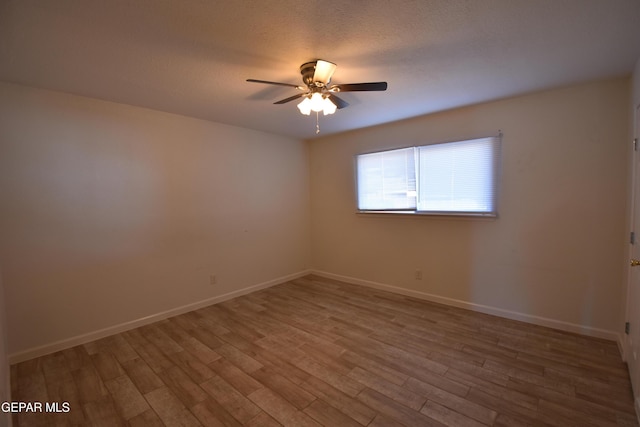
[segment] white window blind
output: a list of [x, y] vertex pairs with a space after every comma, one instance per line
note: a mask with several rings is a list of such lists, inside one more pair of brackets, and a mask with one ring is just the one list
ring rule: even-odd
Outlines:
[[416, 197], [415, 148], [409, 148], [361, 155], [357, 156], [357, 174], [359, 209], [364, 210], [412, 210], [416, 208]]
[[496, 216], [497, 180], [497, 173], [499, 165], [500, 136], [436, 144], [358, 155], [356, 160], [358, 205], [359, 211], [402, 211], [414, 213], [488, 215]]
[[493, 213], [495, 209], [495, 173], [497, 158], [497, 144], [498, 138], [483, 138], [471, 140], [430, 145], [418, 147], [419, 191], [417, 210], [431, 212], [452, 212]]

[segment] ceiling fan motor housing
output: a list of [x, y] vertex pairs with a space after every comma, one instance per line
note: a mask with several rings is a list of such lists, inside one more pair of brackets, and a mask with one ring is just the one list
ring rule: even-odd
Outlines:
[[300, 70], [302, 77], [303, 82], [309, 87], [316, 86], [322, 86], [326, 85], [322, 82], [315, 82], [314, 77], [317, 61], [313, 61], [305, 63], [300, 66]]

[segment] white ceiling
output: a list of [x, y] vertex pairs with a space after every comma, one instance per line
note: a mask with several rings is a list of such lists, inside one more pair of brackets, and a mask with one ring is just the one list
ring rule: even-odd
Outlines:
[[315, 137], [315, 116], [301, 116], [294, 102], [278, 106], [271, 103], [297, 93], [293, 88], [248, 83], [244, 80], [251, 78], [300, 84], [299, 65], [310, 60], [324, 59], [338, 64], [332, 83], [387, 81], [390, 87], [386, 92], [346, 93], [340, 95], [350, 106], [320, 120], [321, 135], [363, 127], [471, 104], [574, 83], [629, 74], [640, 55], [640, 0], [333, 0], [317, 1], [283, 0], [0, 0], [0, 80], [72, 93], [301, 138]]

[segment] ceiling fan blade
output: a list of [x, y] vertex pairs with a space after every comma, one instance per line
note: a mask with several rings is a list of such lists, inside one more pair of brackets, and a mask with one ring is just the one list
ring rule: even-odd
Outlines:
[[327, 85], [331, 79], [332, 76], [336, 69], [337, 65], [333, 63], [327, 61], [321, 60], [317, 60], [313, 77], [313, 82], [321, 82], [325, 85]]
[[349, 104], [345, 101], [333, 94], [329, 94], [328, 99], [336, 105], [337, 109], [341, 109], [347, 107]]
[[287, 83], [276, 82], [268, 81], [253, 79], [248, 79], [245, 81], [249, 82], [267, 84], [284, 86], [297, 88], [298, 89], [304, 89], [301, 86]]
[[364, 83], [344, 84], [336, 85], [332, 86], [330, 90], [335, 90], [339, 92], [367, 91], [385, 91], [387, 88], [387, 82], [372, 82], [368, 83]]
[[279, 101], [273, 103], [275, 104], [284, 104], [307, 95], [307, 93], [301, 93], [281, 100]]

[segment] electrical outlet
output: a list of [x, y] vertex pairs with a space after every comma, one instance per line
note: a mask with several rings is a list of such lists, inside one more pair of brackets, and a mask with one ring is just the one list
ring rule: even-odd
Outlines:
[[210, 284], [212, 285], [216, 285], [217, 283], [217, 276], [215, 275], [211, 275], [210, 278]]
[[415, 272], [415, 276], [414, 276], [416, 280], [422, 280], [423, 276], [422, 274], [422, 270], [418, 269], [416, 269]]

